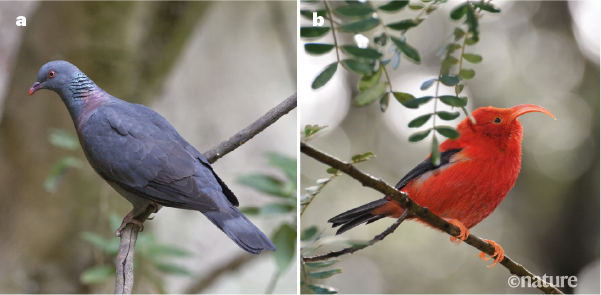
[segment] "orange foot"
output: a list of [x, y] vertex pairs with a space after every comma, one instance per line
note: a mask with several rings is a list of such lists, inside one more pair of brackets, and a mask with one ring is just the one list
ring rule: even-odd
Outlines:
[[470, 234], [468, 229], [467, 228], [463, 223], [456, 219], [444, 219], [448, 222], [454, 225], [460, 229], [460, 233], [458, 237], [451, 236], [450, 238], [451, 242], [455, 243], [456, 244], [460, 244], [463, 240], [467, 239]]
[[481, 252], [479, 255], [480, 258], [485, 261], [490, 260], [492, 256], [493, 257], [495, 257], [494, 263], [492, 265], [488, 266], [489, 268], [494, 266], [498, 263], [502, 261], [504, 257], [504, 251], [500, 245], [499, 245], [495, 242], [491, 240], [482, 239], [485, 241], [489, 243], [494, 246], [495, 250], [495, 251], [491, 257], [487, 257], [485, 252]]

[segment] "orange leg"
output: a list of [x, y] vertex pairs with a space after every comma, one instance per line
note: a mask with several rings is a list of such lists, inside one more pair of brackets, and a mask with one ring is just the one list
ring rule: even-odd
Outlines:
[[491, 240], [482, 239], [485, 241], [489, 243], [494, 246], [495, 250], [495, 251], [491, 257], [487, 257], [485, 252], [481, 252], [479, 255], [480, 258], [485, 261], [490, 260], [492, 256], [493, 257], [495, 257], [494, 263], [492, 265], [488, 266], [489, 268], [494, 266], [498, 263], [503, 260], [504, 256], [504, 251], [500, 245], [499, 245], [495, 242]]
[[460, 244], [463, 240], [467, 239], [470, 233], [466, 226], [463, 223], [456, 219], [450, 219], [450, 220], [445, 218], [446, 221], [454, 225], [460, 229], [460, 233], [458, 237], [451, 236], [450, 238], [451, 242], [455, 243], [456, 244]]

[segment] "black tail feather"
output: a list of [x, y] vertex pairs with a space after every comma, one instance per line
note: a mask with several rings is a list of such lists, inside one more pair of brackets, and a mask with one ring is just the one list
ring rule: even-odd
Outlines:
[[340, 226], [342, 227], [336, 232], [337, 235], [349, 230], [363, 223], [367, 222], [369, 224], [386, 216], [382, 215], [375, 215], [371, 214], [372, 211], [389, 201], [385, 198], [383, 198], [345, 212], [334, 217], [327, 221], [332, 224], [332, 228]]

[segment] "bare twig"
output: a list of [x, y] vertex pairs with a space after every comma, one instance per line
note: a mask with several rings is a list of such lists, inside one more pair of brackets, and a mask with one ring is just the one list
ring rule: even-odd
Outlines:
[[188, 294], [197, 294], [202, 292], [206, 288], [212, 284], [220, 275], [239, 268], [243, 265], [252, 260], [261, 256], [253, 255], [246, 253], [237, 256], [210, 273], [208, 276], [202, 278], [196, 282], [191, 286], [183, 293]]
[[[297, 106], [297, 96], [295, 92], [294, 94], [272, 109], [260, 118], [244, 129], [204, 154], [209, 162], [213, 163], [228, 153], [234, 150], [275, 122], [281, 117], [289, 112]], [[140, 227], [134, 224], [128, 224], [121, 233], [121, 241], [119, 250], [116, 261], [116, 281], [115, 294], [131, 294], [133, 287], [134, 278], [133, 271], [133, 263], [135, 251], [135, 245]], [[135, 216], [134, 219], [144, 222], [150, 214], [154, 212], [155, 206], [148, 206], [144, 212], [138, 216]]]
[[375, 236], [374, 238], [366, 243], [359, 245], [352, 246], [338, 251], [332, 251], [328, 253], [323, 255], [319, 255], [311, 257], [303, 257], [303, 262], [320, 261], [340, 256], [344, 254], [351, 254], [359, 250], [363, 249], [376, 243], [382, 240], [387, 236], [395, 231], [398, 226], [405, 220], [411, 217], [409, 210], [405, 210], [405, 211], [390, 227], [380, 234]]
[[[408, 195], [397, 190], [380, 179], [375, 178], [362, 172], [350, 164], [342, 161], [320, 151], [301, 141], [300, 148], [301, 152], [352, 177], [358, 181], [364, 186], [370, 187], [390, 197], [399, 202], [402, 207], [407, 209], [412, 215], [443, 231], [455, 237], [459, 236], [460, 229], [436, 215], [426, 208], [420, 206], [410, 199]], [[513, 261], [505, 254], [500, 264], [507, 268], [511, 274], [523, 277], [530, 277], [534, 283], [542, 279], [536, 276], [521, 265]], [[495, 250], [492, 245], [471, 234], [464, 242], [492, 256]], [[549, 283], [536, 284], [540, 290], [548, 294], [562, 294], [562, 292]], [[303, 262], [321, 260], [338, 256], [333, 254], [325, 258], [308, 257], [303, 258]]]
[[295, 108], [297, 104], [297, 94], [295, 93], [269, 111], [264, 115], [246, 128], [231, 137], [203, 154], [211, 164], [212, 163], [240, 146], [270, 125], [277, 121], [282, 116], [286, 114]]

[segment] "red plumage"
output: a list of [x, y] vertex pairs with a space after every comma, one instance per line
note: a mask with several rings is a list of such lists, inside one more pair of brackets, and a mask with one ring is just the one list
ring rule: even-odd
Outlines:
[[[526, 104], [507, 109], [488, 107], [476, 109], [472, 114], [477, 123], [473, 125], [469, 118], [464, 119], [457, 127], [460, 136], [456, 139], [448, 139], [440, 145], [441, 157], [441, 165], [434, 168], [429, 157], [410, 172], [395, 187], [408, 194], [410, 198], [423, 207], [428, 207], [432, 212], [456, 225], [462, 229], [461, 241], [469, 235], [467, 230], [473, 227], [492, 213], [515, 184], [521, 165], [522, 126], [516, 118], [528, 112], [541, 112], [553, 117], [550, 112], [539, 106]], [[329, 220], [334, 227], [342, 225], [337, 234], [341, 233], [365, 222], [369, 223], [384, 217], [399, 218], [404, 211], [397, 202], [387, 197], [343, 213]], [[503, 258], [501, 246], [495, 264]]]

